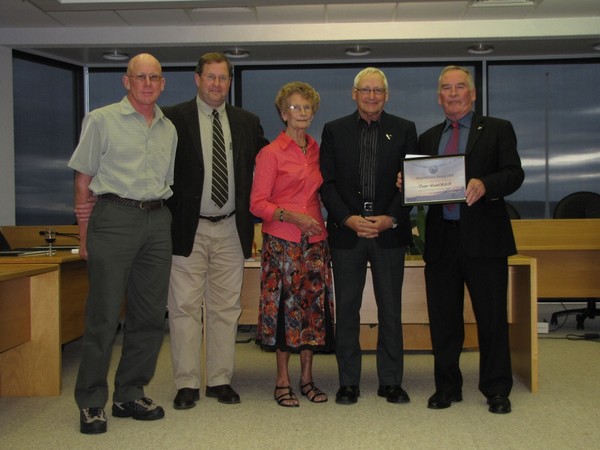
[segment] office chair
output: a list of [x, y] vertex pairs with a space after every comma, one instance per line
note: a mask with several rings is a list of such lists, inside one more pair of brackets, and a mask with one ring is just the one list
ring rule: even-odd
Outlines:
[[[580, 191], [568, 195], [559, 201], [556, 205], [553, 214], [553, 219], [584, 218], [600, 218], [600, 194], [594, 192]], [[578, 331], [584, 329], [584, 320], [587, 318], [595, 318], [596, 315], [600, 315], [600, 309], [596, 308], [596, 303], [597, 299], [592, 298], [587, 300], [587, 308], [569, 309], [553, 313], [551, 319], [551, 324], [557, 324], [557, 320], [558, 316], [567, 315], [575, 313], [576, 315], [577, 327]]]
[[518, 211], [513, 205], [507, 202], [505, 202], [507, 211], [510, 219], [513, 220], [517, 219], [521, 219], [520, 213]]

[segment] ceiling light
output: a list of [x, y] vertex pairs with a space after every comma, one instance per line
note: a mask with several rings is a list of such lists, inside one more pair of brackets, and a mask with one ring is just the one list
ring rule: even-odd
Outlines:
[[471, 0], [469, 7], [499, 7], [508, 6], [512, 7], [519, 6], [536, 6], [544, 0]]
[[595, 44], [591, 47], [596, 51], [600, 51], [600, 42]]
[[246, 58], [250, 55], [249, 51], [245, 50], [241, 48], [235, 48], [224, 51], [224, 55], [230, 58], [235, 59], [239, 59]]
[[354, 46], [346, 49], [345, 52], [346, 55], [356, 57], [369, 55], [371, 53], [371, 49], [369, 47], [365, 47], [358, 45]]
[[130, 56], [126, 53], [122, 52], [120, 52], [116, 49], [110, 52], [104, 52], [102, 56], [104, 57], [102, 58], [112, 61], [121, 61], [128, 60]]
[[468, 53], [476, 55], [480, 55], [489, 54], [493, 52], [495, 50], [493, 46], [485, 44], [479, 43], [480, 44], [473, 45], [467, 48]]

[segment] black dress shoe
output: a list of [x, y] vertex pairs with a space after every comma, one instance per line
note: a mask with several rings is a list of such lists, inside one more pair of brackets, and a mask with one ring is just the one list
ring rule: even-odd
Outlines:
[[488, 397], [487, 402], [489, 406], [489, 412], [497, 414], [507, 414], [511, 412], [511, 403], [508, 397], [499, 395], [496, 395]]
[[350, 386], [341, 386], [336, 394], [336, 403], [346, 405], [357, 403], [357, 400], [360, 395], [360, 390], [358, 386], [354, 385]]
[[196, 406], [196, 401], [198, 401], [200, 396], [199, 393], [199, 389], [187, 388], [180, 388], [177, 392], [173, 405], [174, 409], [180, 410], [189, 409]]
[[230, 404], [237, 404], [241, 402], [239, 394], [232, 389], [231, 385], [221, 385], [209, 387], [206, 388], [206, 397], [217, 398], [219, 403]]
[[387, 402], [394, 403], [409, 403], [410, 399], [406, 391], [404, 391], [400, 385], [380, 385], [377, 392], [378, 396], [386, 398]]
[[428, 408], [433, 409], [442, 409], [449, 408], [453, 402], [458, 402], [462, 401], [462, 393], [452, 394], [448, 394], [440, 392], [435, 392], [428, 400]]

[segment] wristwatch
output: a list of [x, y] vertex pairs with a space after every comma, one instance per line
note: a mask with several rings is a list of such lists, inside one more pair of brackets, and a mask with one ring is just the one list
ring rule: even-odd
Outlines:
[[398, 221], [395, 217], [391, 216], [390, 215], [392, 222], [392, 229], [395, 229], [398, 225]]

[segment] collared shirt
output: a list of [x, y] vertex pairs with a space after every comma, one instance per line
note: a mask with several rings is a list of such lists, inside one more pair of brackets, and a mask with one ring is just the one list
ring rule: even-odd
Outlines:
[[134, 109], [126, 95], [121, 101], [92, 111], [83, 120], [80, 141], [68, 164], [70, 168], [93, 177], [89, 189], [95, 194], [112, 193], [125, 198], [140, 200], [166, 199], [173, 194], [169, 186], [173, 183], [175, 152], [177, 144], [177, 135], [174, 125], [163, 114], [158, 106], [154, 106], [154, 118], [152, 124], [148, 127], [145, 117]]
[[229, 214], [235, 210], [235, 193], [234, 164], [231, 132], [224, 102], [217, 109], [223, 132], [227, 157], [228, 179], [228, 189], [229, 191], [228, 200], [221, 209], [211, 200], [212, 182], [213, 137], [213, 108], [208, 105], [197, 96], [196, 98], [197, 102], [199, 121], [201, 142], [204, 166], [204, 181], [200, 208], [200, 215], [207, 216]]
[[359, 130], [359, 153], [360, 157], [359, 164], [359, 177], [361, 185], [363, 199], [367, 201], [375, 201], [375, 179], [377, 167], [377, 156], [379, 128], [379, 120], [368, 123], [359, 116], [358, 120]]
[[[473, 112], [470, 112], [458, 121], [459, 125], [459, 135], [458, 154], [464, 154], [466, 151], [466, 147], [471, 125], [473, 114]], [[446, 117], [444, 130], [441, 137], [438, 152], [439, 155], [443, 155], [446, 146], [451, 138], [452, 132], [452, 121]]]
[[317, 242], [325, 239], [327, 235], [321, 209], [321, 205], [318, 191], [323, 181], [319, 164], [319, 146], [311, 136], [306, 135], [307, 143], [306, 155], [289, 136], [282, 132], [275, 140], [261, 150], [257, 156], [253, 183], [250, 200], [250, 212], [263, 220], [262, 231], [282, 239], [294, 242], [301, 242], [301, 230], [294, 224], [272, 219], [277, 208], [306, 214], [316, 219], [320, 224], [323, 231], [318, 235], [310, 236], [309, 242]]
[[[458, 120], [459, 126], [459, 133], [458, 154], [464, 154], [466, 151], [467, 142], [473, 116], [473, 112], [470, 112]], [[452, 135], [452, 121], [450, 119], [446, 118], [444, 131], [443, 131], [438, 150], [438, 155], [443, 155], [446, 147]], [[446, 208], [443, 209], [443, 215], [446, 220], [460, 220], [460, 208], [457, 207], [450, 210]]]

